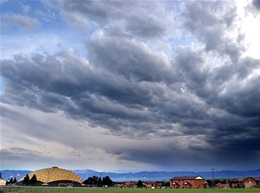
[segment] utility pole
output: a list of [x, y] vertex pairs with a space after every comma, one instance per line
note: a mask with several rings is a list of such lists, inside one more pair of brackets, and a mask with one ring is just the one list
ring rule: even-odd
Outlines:
[[212, 169], [212, 177], [213, 181], [212, 186], [215, 187], [214, 178], [214, 169]]

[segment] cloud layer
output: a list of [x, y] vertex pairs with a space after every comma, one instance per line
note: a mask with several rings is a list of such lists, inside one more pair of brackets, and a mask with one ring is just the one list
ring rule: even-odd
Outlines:
[[[260, 19], [258, 1], [244, 4], [238, 2], [212, 1], [203, 2], [193, 1], [176, 2], [150, 1], [87, 1], [49, 1], [45, 0], [38, 14], [47, 9], [50, 17], [44, 21], [32, 13], [33, 5], [22, 5], [23, 14], [4, 12], [2, 25], [6, 26], [3, 37], [14, 33], [10, 26], [15, 26], [23, 32], [25, 28], [32, 33], [40, 33], [41, 38], [54, 32], [59, 39], [51, 43], [56, 49], [45, 50], [50, 42], [38, 40], [45, 49], [41, 51], [35, 47], [25, 53], [22, 51], [10, 54], [9, 50], [14, 50], [11, 46], [7, 48], [6, 54], [1, 61], [1, 74], [4, 84], [4, 91], [1, 97], [1, 115], [2, 131], [1, 160], [5, 168], [11, 167], [11, 163], [17, 167], [28, 167], [28, 160], [42, 161], [37, 167], [53, 164], [71, 167], [65, 160], [82, 164], [72, 167], [125, 171], [124, 165], [129, 164], [129, 170], [192, 170], [216, 168], [223, 169], [246, 169], [257, 168], [260, 160], [259, 138], [260, 118], [260, 58], [253, 50], [257, 45], [248, 27], [257, 23]], [[58, 14], [61, 27], [72, 32], [63, 32], [51, 26]], [[9, 143], [12, 138], [18, 143]], [[33, 42], [28, 41], [29, 48]], [[260, 31], [259, 27], [253, 30]]]

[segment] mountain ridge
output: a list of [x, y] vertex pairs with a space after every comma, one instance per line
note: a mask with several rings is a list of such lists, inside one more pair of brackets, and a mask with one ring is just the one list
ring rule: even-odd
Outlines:
[[[139, 181], [137, 180], [148, 181], [154, 180], [163, 181], [167, 181], [172, 178], [176, 176], [201, 176], [206, 179], [213, 179], [213, 171], [151, 171], [129, 172], [121, 172], [123, 173], [115, 172], [107, 172], [97, 171], [89, 169], [76, 169], [74, 170], [70, 170], [80, 176], [84, 180], [90, 177], [94, 176], [103, 177], [108, 176], [114, 181]], [[223, 179], [221, 178], [230, 179], [242, 177], [253, 176], [260, 178], [260, 169], [253, 170], [226, 170], [214, 171], [214, 179], [218, 179], [216, 178]], [[2, 174], [2, 178], [6, 180], [11, 178], [15, 178], [15, 176], [18, 181], [22, 177], [32, 172], [31, 170], [0, 170]]]

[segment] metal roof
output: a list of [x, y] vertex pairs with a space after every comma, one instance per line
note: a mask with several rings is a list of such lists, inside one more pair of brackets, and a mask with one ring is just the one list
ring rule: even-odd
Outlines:
[[200, 176], [177, 176], [169, 180], [194, 180], [199, 178], [200, 179], [205, 179]]
[[[71, 171], [65, 169], [59, 168], [55, 166], [55, 167], [37, 170], [29, 174], [29, 176], [30, 180], [33, 176], [34, 175], [36, 175], [37, 181], [44, 182], [42, 183], [47, 184], [51, 182], [66, 180], [74, 182], [77, 182], [81, 184], [83, 181], [83, 179], [79, 176]], [[24, 177], [19, 180], [19, 181], [23, 181]]]

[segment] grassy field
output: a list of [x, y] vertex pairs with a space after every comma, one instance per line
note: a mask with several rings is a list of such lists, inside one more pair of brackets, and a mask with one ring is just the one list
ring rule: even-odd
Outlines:
[[4, 193], [10, 192], [11, 193], [22, 193], [20, 192], [27, 193], [260, 193], [259, 189], [145, 189], [125, 188], [49, 188], [34, 188], [16, 187], [14, 188], [6, 188], [4, 189]]

